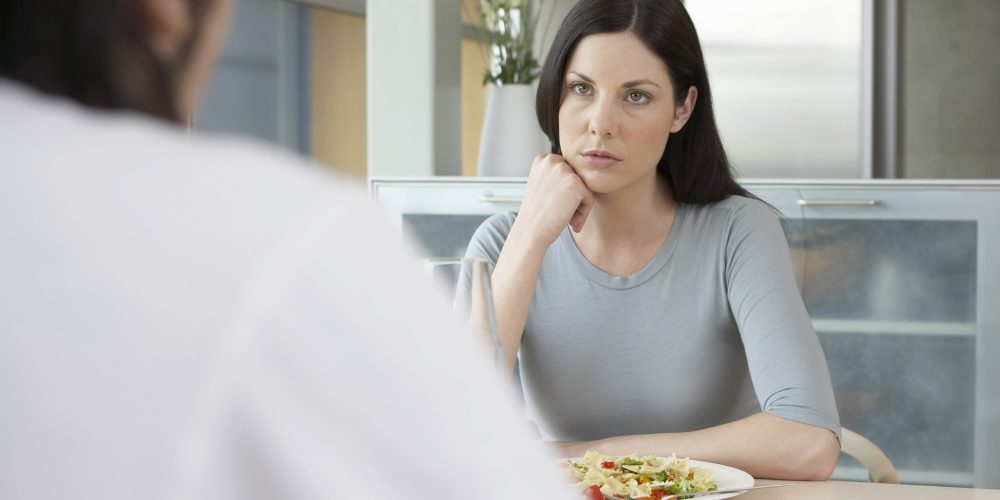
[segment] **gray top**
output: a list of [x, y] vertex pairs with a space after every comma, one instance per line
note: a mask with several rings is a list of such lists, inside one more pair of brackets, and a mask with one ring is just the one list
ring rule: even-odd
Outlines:
[[[761, 411], [829, 429], [839, 436], [840, 427], [827, 365], [796, 284], [785, 236], [774, 211], [761, 201], [736, 196], [708, 205], [681, 205], [663, 247], [643, 269], [629, 276], [613, 276], [595, 267], [579, 252], [567, 227], [546, 252], [540, 271], [519, 354], [520, 374], [528, 410], [548, 439], [587, 440], [619, 435], [690, 431], [733, 421]], [[495, 262], [517, 214], [511, 212], [492, 216], [478, 228], [465, 256]]]

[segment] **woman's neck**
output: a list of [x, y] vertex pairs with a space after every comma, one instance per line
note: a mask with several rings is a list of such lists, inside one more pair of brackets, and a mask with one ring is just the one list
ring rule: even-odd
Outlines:
[[643, 268], [656, 254], [663, 245], [672, 226], [678, 205], [671, 196], [668, 184], [657, 175], [655, 182], [642, 183], [614, 193], [597, 195], [595, 203], [581, 232], [572, 235], [578, 249], [593, 265], [612, 275], [630, 275]]
[[672, 219], [678, 205], [673, 199], [668, 183], [657, 174], [651, 182], [641, 182], [612, 193], [595, 195], [595, 203], [580, 235], [588, 239], [594, 238], [608, 242], [621, 241], [641, 241], [651, 239], [662, 240], [669, 228], [664, 222]]

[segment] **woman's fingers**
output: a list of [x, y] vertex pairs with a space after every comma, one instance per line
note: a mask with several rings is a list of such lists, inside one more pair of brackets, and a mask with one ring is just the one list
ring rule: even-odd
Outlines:
[[593, 203], [593, 195], [582, 180], [562, 156], [553, 154], [537, 156], [533, 163], [519, 217], [529, 221], [551, 243], [568, 223], [578, 232], [583, 226]]
[[572, 228], [574, 232], [579, 233], [582, 229], [589, 215], [590, 210], [593, 206], [594, 198], [593, 193], [584, 187], [585, 194], [571, 219], [570, 219], [569, 224]]

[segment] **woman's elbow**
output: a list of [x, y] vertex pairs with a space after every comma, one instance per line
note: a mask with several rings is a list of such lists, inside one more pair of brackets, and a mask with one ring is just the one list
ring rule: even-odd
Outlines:
[[807, 451], [802, 458], [802, 469], [804, 477], [800, 480], [823, 481], [830, 478], [836, 466], [840, 452], [840, 443], [836, 436], [827, 429], [815, 428], [817, 436], [812, 446], [804, 447]]
[[773, 469], [760, 476], [773, 479], [806, 481], [823, 481], [829, 479], [838, 461], [840, 450], [840, 444], [836, 436], [829, 430], [804, 424], [794, 423], [795, 432], [788, 433], [793, 437], [786, 442], [786, 453], [781, 458], [774, 456], [769, 462]]

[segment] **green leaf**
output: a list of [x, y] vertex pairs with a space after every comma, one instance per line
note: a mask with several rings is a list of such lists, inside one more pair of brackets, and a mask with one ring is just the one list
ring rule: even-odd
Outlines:
[[530, 83], [537, 79], [539, 72], [539, 63], [533, 53], [533, 46], [541, 10], [538, 6], [543, 0], [522, 0], [516, 7], [512, 0], [480, 0], [479, 7], [484, 23], [485, 43], [489, 43], [490, 64], [483, 77], [484, 85], [491, 82], [500, 85], [510, 83]]

